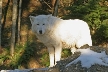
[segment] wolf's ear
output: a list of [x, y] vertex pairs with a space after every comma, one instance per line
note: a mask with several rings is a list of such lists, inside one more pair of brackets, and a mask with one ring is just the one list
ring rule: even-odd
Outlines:
[[49, 18], [53, 15], [51, 14], [47, 15], [48, 17]]
[[52, 16], [52, 14], [47, 15], [48, 17], [48, 22], [49, 20]]
[[29, 16], [31, 23], [33, 23], [35, 19], [35, 17], [33, 16]]

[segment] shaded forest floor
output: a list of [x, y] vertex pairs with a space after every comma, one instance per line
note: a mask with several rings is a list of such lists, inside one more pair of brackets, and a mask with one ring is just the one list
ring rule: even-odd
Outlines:
[[[49, 55], [47, 49], [41, 42], [36, 39], [34, 39], [34, 42], [27, 42], [26, 44], [22, 45], [16, 45], [15, 50], [15, 52], [13, 58], [10, 54], [10, 49], [9, 47], [3, 48], [2, 47], [3, 51], [0, 56], [0, 70], [5, 69], [10, 69], [8, 70], [13, 69], [24, 69], [35, 68], [39, 68], [48, 67], [49, 65]], [[63, 50], [62, 53], [62, 58], [68, 58], [66, 57], [71, 56], [71, 53], [69, 49], [65, 49], [67, 50]]]

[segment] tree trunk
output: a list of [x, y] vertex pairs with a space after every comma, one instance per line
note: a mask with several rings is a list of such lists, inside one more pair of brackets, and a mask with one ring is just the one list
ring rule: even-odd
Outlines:
[[54, 7], [55, 3], [56, 0], [51, 0], [51, 7]]
[[2, 25], [1, 21], [2, 17], [2, 0], [0, 0], [0, 53], [2, 53], [1, 42], [1, 31]]
[[17, 14], [17, 0], [13, 0], [13, 9], [12, 22], [12, 27], [11, 40], [11, 46], [10, 53], [13, 57], [14, 53], [15, 42], [15, 38], [16, 26]]
[[22, 0], [20, 0], [19, 3], [19, 9], [18, 22], [18, 45], [20, 42], [20, 29], [21, 17], [21, 10]]
[[57, 16], [58, 12], [59, 0], [56, 0], [54, 5], [54, 9], [53, 16]]

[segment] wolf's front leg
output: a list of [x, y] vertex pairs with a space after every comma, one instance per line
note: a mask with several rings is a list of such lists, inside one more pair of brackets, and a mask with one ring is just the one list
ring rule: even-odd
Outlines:
[[59, 62], [61, 58], [62, 46], [63, 45], [59, 44], [55, 46], [55, 66], [58, 60]]
[[55, 65], [54, 62], [54, 47], [50, 46], [46, 48], [48, 48], [48, 49], [50, 61], [50, 66], [48, 67], [53, 67]]

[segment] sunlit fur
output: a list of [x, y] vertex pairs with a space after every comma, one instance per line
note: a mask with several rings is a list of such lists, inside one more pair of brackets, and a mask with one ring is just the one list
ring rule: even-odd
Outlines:
[[51, 67], [55, 65], [57, 61], [59, 61], [61, 57], [61, 54], [62, 48], [70, 48], [72, 53], [74, 53], [77, 47], [78, 48], [79, 48], [84, 45], [87, 44], [90, 46], [92, 46], [92, 42], [89, 28], [87, 23], [81, 20], [77, 19], [64, 20], [53, 16], [51, 15], [40, 15], [36, 16], [30, 16], [30, 20], [32, 25], [32, 28], [31, 28], [34, 33], [35, 33], [39, 40], [47, 46], [49, 52], [50, 60], [50, 65]]

